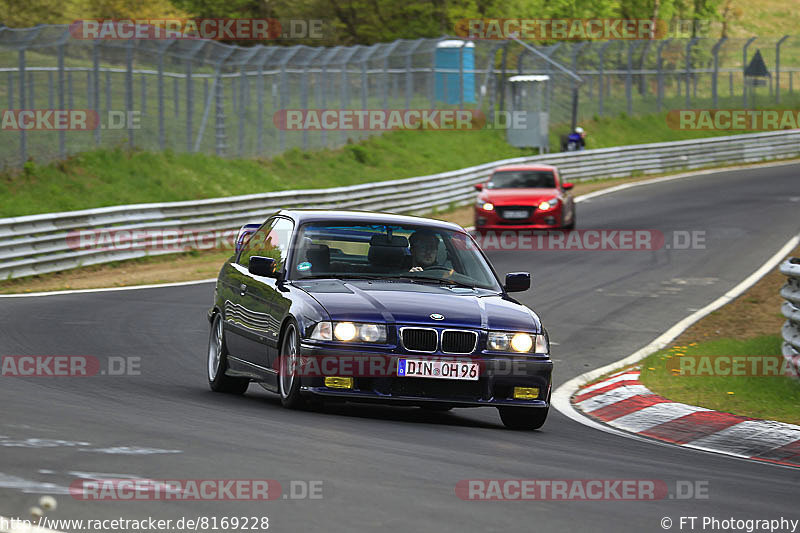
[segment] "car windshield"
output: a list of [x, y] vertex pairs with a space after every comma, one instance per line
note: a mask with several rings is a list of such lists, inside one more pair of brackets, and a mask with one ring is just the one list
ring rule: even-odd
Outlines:
[[373, 225], [314, 222], [304, 224], [299, 228], [290, 270], [291, 279], [335, 278], [398, 279], [419, 283], [433, 283], [458, 287], [480, 288], [495, 291], [501, 290], [496, 277], [470, 236], [462, 232], [412, 225]]
[[504, 171], [494, 173], [487, 185], [489, 189], [512, 188], [555, 188], [555, 177], [552, 171], [542, 170], [538, 171]]

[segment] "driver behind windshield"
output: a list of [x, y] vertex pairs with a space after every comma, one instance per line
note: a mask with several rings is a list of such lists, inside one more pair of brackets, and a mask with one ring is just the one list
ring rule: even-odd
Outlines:
[[433, 232], [419, 230], [412, 234], [409, 238], [412, 266], [409, 272], [417, 272], [422, 271], [426, 268], [436, 265], [438, 252], [438, 238]]

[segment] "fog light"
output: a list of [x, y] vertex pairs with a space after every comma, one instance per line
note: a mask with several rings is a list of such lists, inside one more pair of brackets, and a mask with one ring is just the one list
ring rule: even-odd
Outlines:
[[539, 388], [535, 387], [514, 387], [513, 395], [514, 399], [518, 399], [527, 400], [535, 399], [539, 397]]
[[330, 388], [347, 389], [352, 389], [354, 384], [354, 379], [351, 377], [326, 377], [324, 381], [325, 386]]

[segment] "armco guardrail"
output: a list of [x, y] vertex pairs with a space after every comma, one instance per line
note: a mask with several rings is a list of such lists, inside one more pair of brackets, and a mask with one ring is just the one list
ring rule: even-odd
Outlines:
[[[473, 185], [487, 179], [493, 169], [505, 164], [538, 163], [557, 165], [566, 180], [577, 181], [598, 178], [651, 174], [731, 163], [745, 163], [800, 156], [800, 130], [718, 137], [698, 140], [648, 144], [515, 158], [428, 176], [326, 189], [286, 191], [195, 201], [129, 205], [0, 219], [0, 279], [13, 278], [138, 257], [173, 252], [163, 249], [146, 251], [143, 238], [133, 237], [128, 249], [78, 249], [66, 239], [73, 231], [109, 228], [117, 230], [233, 230], [245, 223], [262, 220], [280, 208], [358, 209], [404, 213], [423, 213], [437, 208], [469, 204], [475, 196]], [[181, 242], [182, 237], [176, 235], [175, 242]]]
[[782, 313], [787, 319], [782, 328], [782, 335], [783, 339], [782, 352], [788, 364], [793, 366], [796, 370], [800, 371], [800, 258], [790, 258], [780, 265], [780, 271], [788, 277], [786, 284], [782, 287], [780, 294], [785, 300], [781, 309]]

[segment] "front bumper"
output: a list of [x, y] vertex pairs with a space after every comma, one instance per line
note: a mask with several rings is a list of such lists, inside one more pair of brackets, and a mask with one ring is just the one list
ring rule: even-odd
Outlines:
[[[556, 207], [558, 208], [548, 211], [541, 211], [534, 209], [530, 216], [525, 219], [505, 219], [499, 214], [497, 209], [489, 211], [476, 207], [474, 211], [474, 219], [476, 229], [484, 231], [491, 230], [495, 231], [529, 229], [557, 229], [563, 226], [563, 210], [561, 206]], [[498, 210], [504, 207], [499, 205]]]
[[[314, 360], [356, 357], [380, 361], [380, 371], [372, 371], [368, 364], [362, 365], [368, 371], [340, 372], [338, 368], [329, 368], [325, 375], [301, 375], [301, 391], [306, 394], [346, 401], [413, 405], [442, 404], [463, 407], [492, 406], [508, 406], [538, 408], [548, 408], [551, 385], [552, 360], [544, 356], [501, 355], [481, 353], [468, 356], [447, 356], [439, 354], [412, 354], [389, 352], [359, 352], [355, 355], [353, 350], [341, 350], [301, 343], [300, 355], [308, 360]], [[480, 363], [479, 379], [475, 381], [410, 377], [397, 377], [396, 372], [398, 358], [423, 359], [428, 357], [441, 359], [447, 357]], [[354, 385], [352, 389], [329, 388], [324, 385], [325, 376], [335, 376], [354, 377]], [[539, 389], [539, 397], [531, 400], [513, 399], [514, 387], [534, 387]]]

